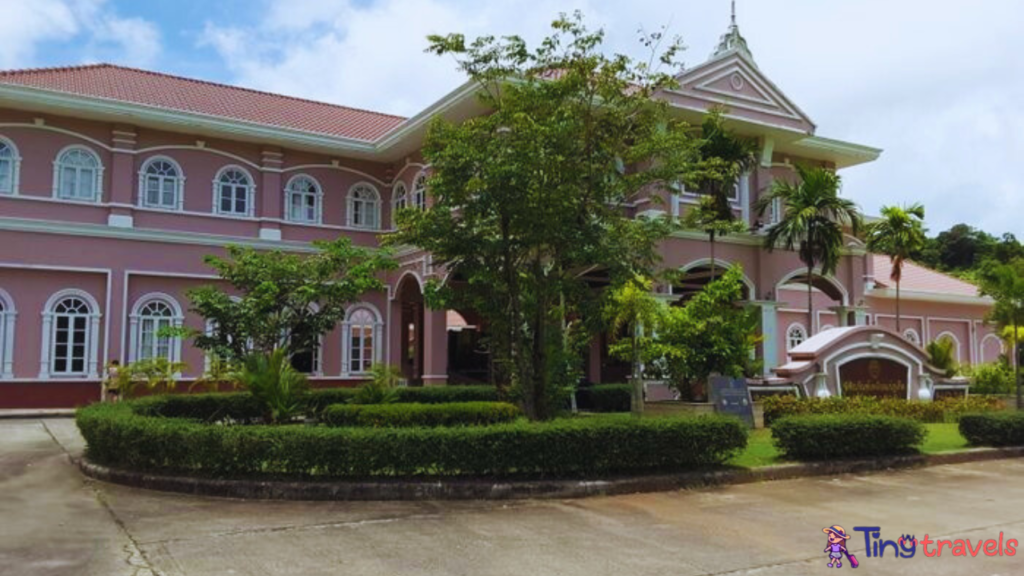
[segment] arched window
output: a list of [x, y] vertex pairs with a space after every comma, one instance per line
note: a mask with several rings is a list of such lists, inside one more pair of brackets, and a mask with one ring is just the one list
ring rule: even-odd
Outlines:
[[920, 346], [921, 342], [918, 333], [913, 329], [906, 329], [903, 333], [903, 337], [908, 341], [916, 346]]
[[137, 302], [130, 317], [131, 341], [130, 361], [164, 358], [175, 363], [180, 360], [180, 339], [159, 334], [164, 329], [181, 326], [183, 318], [177, 302], [169, 296], [161, 294], [145, 296]]
[[19, 169], [20, 165], [20, 157], [13, 143], [3, 138], [0, 138], [0, 194], [12, 195], [17, 194]]
[[14, 345], [16, 312], [13, 301], [4, 290], [0, 288], [0, 379], [9, 379], [14, 377], [13, 372]]
[[42, 348], [40, 378], [49, 378], [54, 376], [65, 377], [98, 377], [98, 365], [97, 356], [100, 315], [98, 309], [98, 305], [92, 297], [84, 292], [76, 290], [61, 291], [52, 297], [43, 311], [43, 344]]
[[220, 171], [214, 181], [214, 205], [216, 213], [235, 216], [251, 216], [253, 212], [253, 192], [255, 188], [253, 181], [248, 172], [238, 166], [227, 166]]
[[317, 224], [321, 222], [322, 212], [322, 190], [319, 184], [312, 177], [305, 175], [297, 175], [289, 180], [286, 190], [286, 216], [289, 221], [296, 222]]
[[787, 351], [795, 348], [804, 342], [807, 338], [807, 330], [800, 324], [791, 324], [787, 331]]
[[392, 226], [397, 228], [397, 221], [396, 217], [398, 212], [408, 206], [408, 195], [406, 185], [402, 182], [397, 182], [394, 186], [392, 192]]
[[427, 175], [424, 173], [420, 173], [414, 180], [412, 195], [412, 207], [422, 210], [426, 208], [426, 185]]
[[73, 146], [63, 150], [57, 157], [55, 162], [54, 185], [54, 196], [61, 199], [95, 202], [101, 198], [101, 186], [103, 169], [99, 157], [91, 150], [82, 146]]
[[180, 210], [183, 206], [183, 197], [184, 177], [181, 169], [172, 159], [164, 157], [154, 157], [147, 160], [142, 166], [139, 176], [140, 187], [139, 196], [141, 206], [173, 210]]
[[343, 326], [343, 375], [362, 375], [367, 374], [374, 363], [380, 361], [382, 354], [383, 325], [379, 312], [366, 304], [362, 304], [352, 307], [349, 311]]
[[348, 199], [348, 222], [349, 226], [374, 230], [379, 228], [380, 222], [380, 195], [374, 187], [365, 183], [356, 184], [349, 192]]

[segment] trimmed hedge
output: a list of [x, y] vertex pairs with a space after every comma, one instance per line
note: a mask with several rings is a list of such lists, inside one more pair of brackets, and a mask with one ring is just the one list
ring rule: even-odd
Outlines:
[[960, 416], [967, 413], [995, 411], [1004, 409], [1002, 401], [994, 398], [971, 396], [965, 399], [949, 398], [932, 402], [912, 401], [901, 399], [881, 399], [870, 397], [797, 398], [791, 395], [767, 397], [762, 400], [766, 425], [771, 426], [774, 421], [787, 416], [817, 414], [872, 414], [911, 418], [922, 422], [939, 423], [958, 420]]
[[210, 425], [191, 420], [137, 415], [132, 402], [113, 404], [100, 403], [79, 409], [75, 418], [87, 445], [87, 458], [99, 464], [145, 472], [176, 473], [214, 477], [283, 477], [458, 476], [539, 476], [574, 477], [624, 472], [677, 471], [721, 463], [746, 446], [747, 432], [739, 420], [726, 417], [635, 419], [625, 415], [572, 418], [543, 423], [518, 422], [483, 427], [395, 428], [337, 428], [321, 426], [246, 426]]
[[631, 412], [631, 388], [629, 384], [602, 384], [579, 388], [577, 392], [577, 407], [581, 410], [587, 410], [600, 413]]
[[841, 415], [817, 415], [785, 417], [776, 422], [771, 429], [775, 445], [789, 458], [803, 460], [817, 460], [859, 457], [869, 457], [906, 454], [916, 452], [915, 447], [923, 442], [926, 434], [923, 424], [911, 419], [880, 415], [860, 414]]
[[[258, 420], [263, 416], [260, 404], [247, 392], [187, 394], [168, 394], [145, 397], [134, 401], [135, 411], [139, 414], [172, 418], [186, 418], [207, 421], [214, 421], [227, 419], [244, 422]], [[399, 403], [435, 404], [465, 402], [498, 402], [498, 391], [492, 386], [460, 386], [456, 387], [412, 387], [399, 389]], [[329, 388], [310, 391], [306, 400], [307, 412], [316, 414], [331, 405], [347, 403], [356, 393], [357, 388]]]
[[513, 421], [521, 415], [520, 410], [512, 404], [497, 402], [462, 402], [446, 404], [429, 404], [405, 403], [378, 405], [363, 405], [341, 404], [329, 406], [322, 412], [320, 421], [329, 426], [390, 427], [404, 427], [417, 426], [432, 427], [445, 426], [488, 425]]
[[978, 446], [1024, 446], [1024, 412], [1004, 412], [989, 414], [970, 414], [962, 416], [959, 423], [959, 432], [967, 439], [970, 444]]

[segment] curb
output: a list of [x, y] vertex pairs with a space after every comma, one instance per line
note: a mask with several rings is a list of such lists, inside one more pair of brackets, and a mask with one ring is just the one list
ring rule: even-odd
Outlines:
[[247, 499], [315, 501], [385, 501], [563, 499], [663, 491], [846, 474], [854, 474], [1024, 457], [1024, 447], [1007, 448], [981, 448], [947, 454], [902, 456], [871, 459], [789, 464], [752, 469], [731, 469], [642, 476], [620, 477], [601, 480], [521, 480], [492, 481], [477, 479], [426, 479], [420, 480], [308, 481], [223, 479], [153, 474], [111, 468], [90, 462], [84, 457], [77, 459], [77, 465], [86, 476], [102, 481], [138, 488], [195, 495]]
[[63, 409], [58, 408], [54, 409], [0, 409], [0, 420], [14, 420], [19, 419], [24, 420], [28, 420], [58, 418], [73, 418], [75, 415], [75, 409]]

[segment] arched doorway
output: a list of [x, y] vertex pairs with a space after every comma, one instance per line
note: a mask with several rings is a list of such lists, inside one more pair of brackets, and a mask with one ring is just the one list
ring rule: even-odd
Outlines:
[[[678, 297], [674, 304], [681, 305], [688, 301], [715, 279], [721, 278], [734, 264], [716, 258], [714, 267], [712, 267], [710, 259], [703, 259], [689, 264], [681, 268], [672, 280], [671, 287], [671, 295]], [[753, 282], [744, 275], [743, 279], [742, 301], [750, 301], [755, 291]]]
[[424, 302], [422, 288], [418, 279], [414, 274], [406, 274], [399, 282], [396, 293], [399, 311], [399, 334], [398, 347], [395, 353], [402, 373], [410, 385], [418, 386], [423, 384], [423, 344]]
[[[820, 332], [822, 326], [849, 326], [857, 324], [852, 311], [846, 310], [849, 306], [849, 291], [837, 280], [831, 276], [825, 276], [815, 271], [809, 279], [806, 268], [792, 272], [784, 277], [775, 286], [775, 300], [786, 305], [788, 318], [780, 318], [780, 322], [785, 326], [798, 322], [805, 326], [810, 337]], [[808, 308], [808, 286], [809, 284], [813, 315]], [[839, 317], [843, 313], [848, 317]]]

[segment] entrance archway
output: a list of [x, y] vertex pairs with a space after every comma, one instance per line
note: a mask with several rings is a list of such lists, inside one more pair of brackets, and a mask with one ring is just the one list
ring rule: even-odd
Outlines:
[[[721, 278], [734, 264], [723, 260], [716, 259], [714, 269], [712, 269], [711, 260], [706, 258], [683, 266], [673, 280], [671, 286], [671, 292], [673, 296], [677, 296], [676, 305], [682, 305], [699, 292], [715, 279]], [[744, 273], [742, 280], [743, 284], [742, 301], [750, 301], [756, 292], [754, 284]]]
[[398, 284], [396, 300], [399, 304], [399, 344], [396, 354], [401, 371], [404, 377], [410, 385], [423, 385], [423, 348], [424, 302], [422, 288], [418, 279], [414, 274], [405, 274]]

